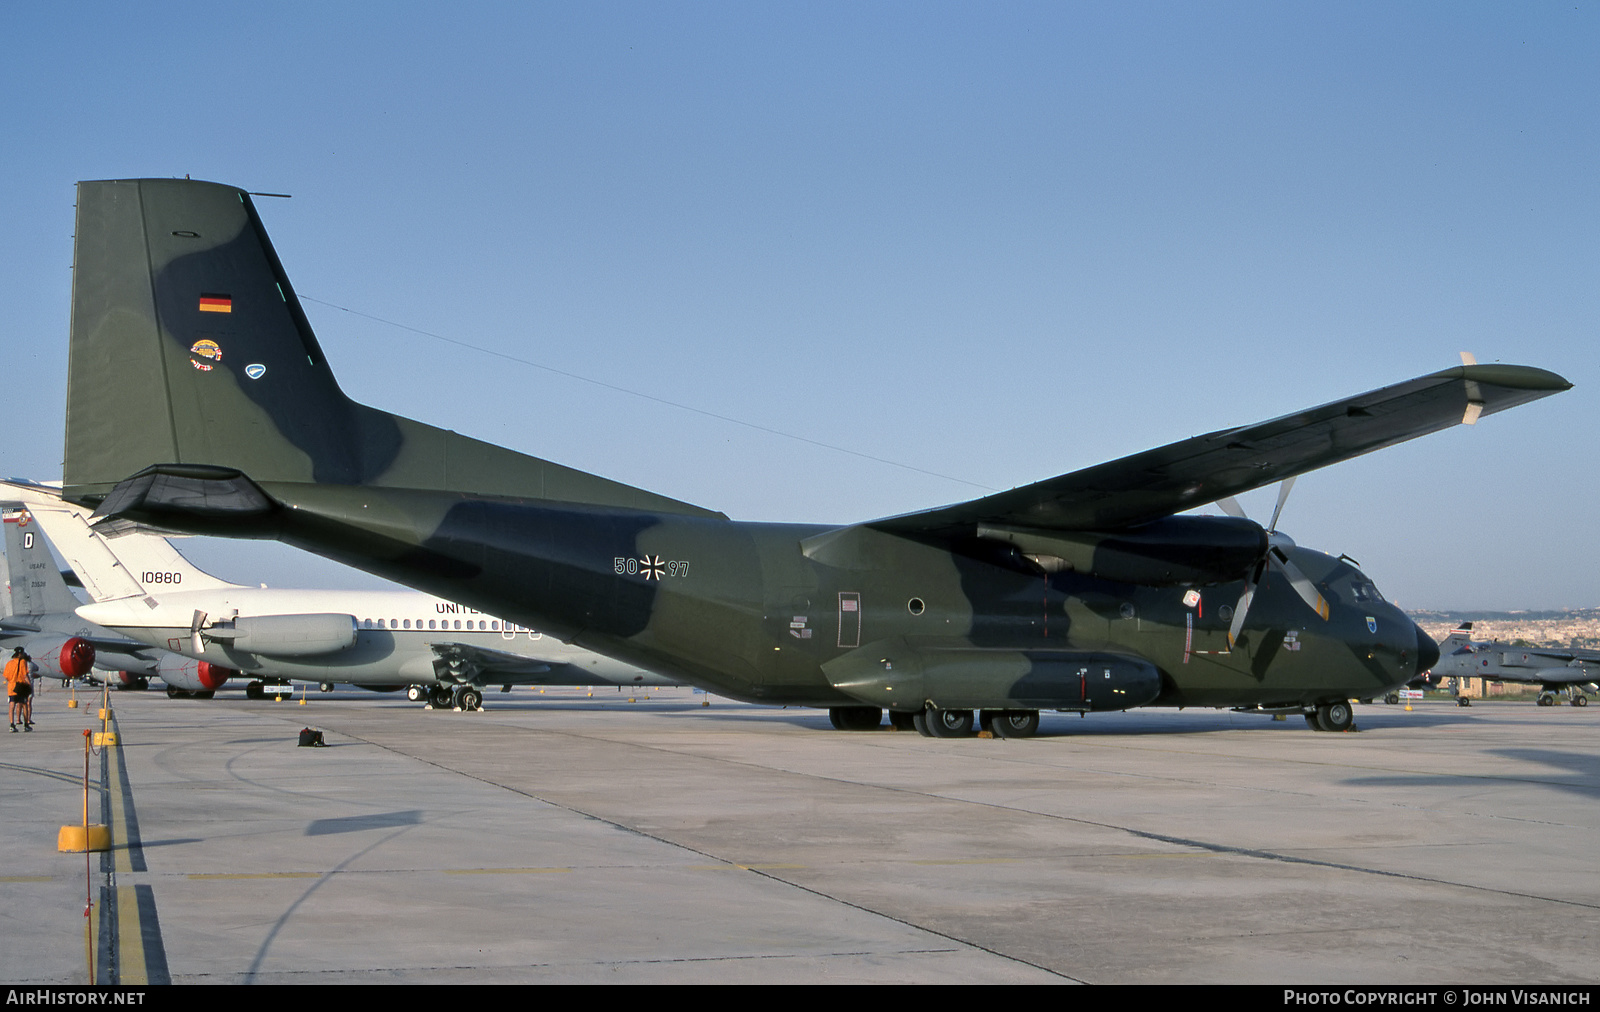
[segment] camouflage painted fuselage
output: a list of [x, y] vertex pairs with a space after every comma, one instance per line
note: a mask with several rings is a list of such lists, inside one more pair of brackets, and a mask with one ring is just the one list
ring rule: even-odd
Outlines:
[[[1244, 586], [1239, 580], [1192, 588], [1139, 586], [1068, 571], [1046, 574], [1011, 545], [974, 537], [951, 549], [866, 529], [849, 529], [849, 545], [815, 544], [831, 529], [416, 491], [282, 483], [261, 486], [276, 505], [254, 515], [252, 530], [551, 633], [583, 646], [739, 699], [816, 706], [868, 704], [906, 710], [934, 707], [1121, 709], [1136, 705], [1287, 706], [1378, 695], [1406, 682], [1432, 661], [1432, 643], [1352, 566], [1319, 553], [1294, 548], [1294, 558], [1331, 603], [1327, 622], [1311, 612], [1276, 573], [1262, 581], [1238, 644], [1228, 650], [1228, 617]], [[245, 518], [232, 515], [216, 529], [239, 533]], [[836, 566], [807, 555], [839, 556], [849, 564]]]

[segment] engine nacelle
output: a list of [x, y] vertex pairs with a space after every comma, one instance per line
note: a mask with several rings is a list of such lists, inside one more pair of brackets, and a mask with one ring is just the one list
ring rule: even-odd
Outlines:
[[124, 670], [109, 670], [97, 668], [94, 673], [102, 682], [120, 690], [134, 690], [146, 687], [144, 677], [137, 673]]
[[204, 638], [224, 643], [234, 650], [271, 656], [311, 656], [347, 649], [356, 643], [358, 632], [357, 620], [349, 614], [302, 614], [296, 615], [246, 616], [203, 629]]
[[82, 637], [35, 637], [25, 642], [25, 648], [39, 669], [42, 676], [56, 679], [81, 678], [87, 675], [94, 666], [96, 657], [94, 645]]
[[229, 678], [239, 676], [239, 671], [206, 661], [200, 661], [174, 654], [164, 656], [159, 667], [159, 676], [169, 687], [188, 692], [211, 692], [221, 687]]
[[978, 536], [1015, 545], [1021, 552], [1049, 572], [1073, 570], [1111, 581], [1149, 586], [1207, 585], [1241, 578], [1266, 555], [1269, 536], [1260, 525], [1242, 517], [1172, 516], [1133, 528], [1116, 531], [1090, 532], [1039, 530], [1008, 526], [979, 525]]

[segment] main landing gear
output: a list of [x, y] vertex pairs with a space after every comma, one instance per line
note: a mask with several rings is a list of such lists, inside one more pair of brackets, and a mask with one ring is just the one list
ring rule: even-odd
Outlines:
[[435, 710], [450, 709], [466, 712], [481, 710], [483, 697], [481, 691], [470, 685], [464, 685], [452, 687], [441, 685], [426, 686], [414, 685], [407, 688], [407, 698], [413, 702], [426, 701], [427, 707]]
[[258, 680], [253, 680], [245, 685], [245, 694], [247, 699], [258, 700], [271, 696], [276, 700], [281, 701], [282, 697], [293, 695], [293, 686], [288, 683], [275, 683]]
[[1538, 696], [1536, 702], [1540, 706], [1550, 706], [1559, 705], [1559, 696], [1563, 691], [1568, 695], [1570, 705], [1577, 707], [1588, 706], [1588, 698], [1583, 692], [1572, 685], [1562, 687], [1545, 687]]
[[1346, 699], [1319, 705], [1315, 711], [1306, 713], [1305, 718], [1309, 726], [1315, 730], [1329, 732], [1342, 732], [1351, 730], [1354, 725], [1353, 709]]
[[865, 706], [831, 707], [828, 714], [833, 727], [838, 730], [851, 731], [876, 730], [882, 723], [882, 710], [877, 707]]
[[[899, 730], [914, 729], [925, 737], [954, 738], [971, 736], [976, 730], [973, 710], [929, 708], [921, 711], [890, 711], [890, 724]], [[1039, 726], [1039, 712], [1032, 710], [982, 710], [977, 716], [976, 726], [998, 738], [1025, 738], [1035, 736]]]

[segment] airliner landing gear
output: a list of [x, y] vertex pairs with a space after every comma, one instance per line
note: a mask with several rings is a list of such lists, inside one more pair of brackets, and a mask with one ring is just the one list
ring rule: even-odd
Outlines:
[[453, 695], [450, 689], [444, 686], [436, 685], [426, 690], [426, 697], [429, 706], [434, 709], [447, 709], [451, 707], [453, 702]]
[[334, 691], [334, 683], [328, 682], [323, 682], [318, 685], [321, 692], [328, 693]]
[[455, 695], [456, 708], [465, 712], [470, 712], [480, 710], [482, 705], [482, 693], [473, 687], [461, 687]]
[[414, 702], [420, 702], [426, 700], [428, 696], [428, 691], [424, 686], [418, 685], [412, 685], [406, 688], [406, 695], [408, 700]]

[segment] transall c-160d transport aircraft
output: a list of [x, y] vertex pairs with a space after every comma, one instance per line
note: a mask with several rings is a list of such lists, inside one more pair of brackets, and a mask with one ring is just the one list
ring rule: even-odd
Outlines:
[[1438, 647], [1349, 561], [1308, 550], [1244, 517], [1180, 515], [1266, 484], [1569, 389], [1560, 375], [1524, 366], [1466, 364], [1250, 426], [1218, 431], [972, 501], [844, 526], [736, 522], [717, 512], [361, 405], [343, 395], [246, 191], [191, 180], [147, 179], [79, 183], [63, 495], [109, 518], [196, 533], [276, 539], [528, 626], [640, 667], [739, 699], [829, 708], [838, 727], [877, 727], [884, 711], [932, 736], [969, 733], [975, 710], [999, 735], [1031, 735], [1041, 710], [1091, 711], [1150, 706], [1207, 706], [1302, 712], [1322, 731], [1350, 727], [1350, 698], [1373, 698], [1403, 685], [1435, 662]]

